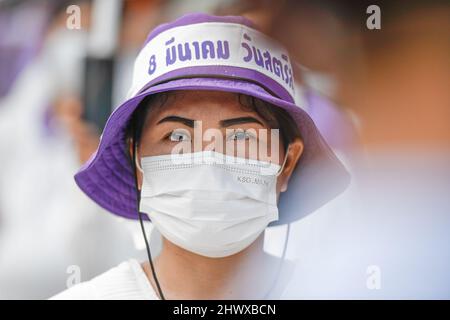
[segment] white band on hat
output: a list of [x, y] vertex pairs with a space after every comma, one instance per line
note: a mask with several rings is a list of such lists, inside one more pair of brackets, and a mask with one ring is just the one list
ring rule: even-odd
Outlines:
[[[128, 94], [128, 98], [135, 96], [147, 85], [152, 82], [158, 82], [158, 79], [166, 80], [165, 75], [172, 73], [174, 78], [181, 77], [185, 68], [208, 67], [236, 67], [241, 69], [226, 68], [221, 71], [225, 77], [245, 78], [240, 71], [244, 74], [246, 70], [259, 73], [262, 77], [271, 81], [260, 80], [255, 77], [248, 78], [271, 89], [266, 82], [275, 83], [277, 88], [281, 88], [293, 102], [295, 95], [293, 73], [287, 51], [268, 37], [256, 30], [240, 24], [230, 23], [206, 22], [171, 28], [155, 36], [142, 49], [135, 62], [132, 86]], [[209, 76], [209, 72], [203, 70], [204, 75]]]

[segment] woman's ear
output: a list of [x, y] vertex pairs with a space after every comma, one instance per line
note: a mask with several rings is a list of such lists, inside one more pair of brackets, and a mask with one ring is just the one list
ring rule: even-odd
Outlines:
[[304, 146], [303, 142], [300, 138], [296, 138], [289, 144], [289, 148], [287, 149], [286, 160], [283, 170], [279, 177], [281, 185], [280, 192], [285, 192], [288, 187], [288, 182], [303, 152]]
[[[142, 173], [137, 167], [137, 165], [136, 163], [132, 163], [133, 167], [133, 170], [135, 170], [137, 176], [137, 180], [138, 190], [140, 191], [142, 187], [142, 182], [143, 178]], [[134, 146], [133, 139], [130, 139], [129, 148], [129, 153], [132, 160], [133, 158], [133, 152], [137, 152], [136, 153], [135, 157], [136, 161], [140, 161], [139, 150], [139, 148], [136, 148], [136, 150], [133, 150]]]

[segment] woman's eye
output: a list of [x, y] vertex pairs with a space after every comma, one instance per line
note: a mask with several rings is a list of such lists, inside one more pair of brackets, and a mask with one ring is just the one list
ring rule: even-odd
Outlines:
[[190, 140], [190, 136], [189, 133], [185, 132], [178, 131], [174, 131], [170, 133], [169, 137], [170, 141], [179, 142], [184, 141], [188, 141]]
[[251, 134], [245, 131], [241, 130], [237, 130], [230, 135], [228, 139], [231, 140], [239, 141], [244, 140], [248, 140], [253, 138], [255, 137]]

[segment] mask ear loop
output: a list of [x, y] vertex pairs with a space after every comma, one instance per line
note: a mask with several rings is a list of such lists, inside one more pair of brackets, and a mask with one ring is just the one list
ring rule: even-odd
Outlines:
[[275, 176], [277, 177], [283, 172], [285, 165], [287, 161], [288, 156], [290, 148], [290, 146], [289, 144], [286, 150], [284, 159], [282, 164], [280, 168], [276, 174]]
[[[134, 156], [134, 163], [139, 172], [141, 172], [142, 175], [144, 172], [142, 168], [139, 160], [137, 156]], [[137, 144], [134, 144], [134, 155], [137, 155]]]
[[135, 184], [137, 195], [137, 210], [141, 228], [143, 235], [146, 247], [147, 254], [151, 268], [153, 278], [156, 284], [161, 300], [166, 300], [160, 286], [155, 270], [153, 263], [152, 257], [148, 241], [144, 225], [142, 215], [139, 208], [140, 202], [140, 191], [138, 187], [137, 170], [143, 172], [143, 171], [138, 162], [137, 157], [137, 150], [136, 135], [135, 131], [133, 139], [133, 153], [132, 157], [133, 157], [134, 168]]

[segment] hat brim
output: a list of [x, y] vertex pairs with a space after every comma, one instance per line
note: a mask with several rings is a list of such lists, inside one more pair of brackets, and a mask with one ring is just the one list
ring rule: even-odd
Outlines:
[[197, 77], [172, 80], [152, 86], [134, 97], [126, 101], [115, 110], [108, 119], [102, 135], [98, 149], [75, 176], [76, 183], [91, 199], [105, 209], [119, 216], [132, 219], [138, 219], [137, 206], [137, 191], [135, 187], [133, 169], [128, 153], [126, 141], [126, 128], [133, 113], [145, 97], [157, 93], [178, 90], [195, 90], [222, 91], [246, 94], [270, 103], [287, 111], [298, 125], [304, 144], [304, 150], [298, 164], [289, 181], [288, 190], [281, 194], [279, 201], [279, 220], [273, 222], [269, 225], [278, 225], [292, 222], [301, 218], [314, 211], [341, 193], [347, 186], [350, 180], [350, 176], [345, 168], [325, 142], [308, 114], [295, 104], [287, 102], [276, 97], [260, 86], [245, 80], [218, 78]]

